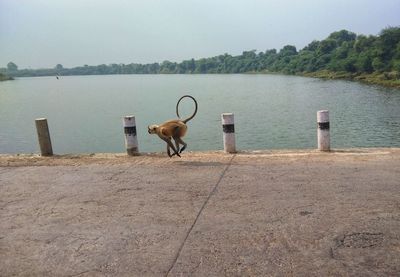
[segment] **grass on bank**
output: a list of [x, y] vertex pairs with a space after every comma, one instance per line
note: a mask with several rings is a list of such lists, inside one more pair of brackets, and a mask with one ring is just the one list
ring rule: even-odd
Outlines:
[[13, 80], [15, 79], [13, 78], [0, 73], [0, 81]]
[[369, 84], [379, 85], [387, 87], [397, 88], [400, 89], [400, 72], [392, 71], [393, 72], [373, 73], [369, 74], [365, 73], [358, 73], [338, 72], [334, 72], [326, 70], [321, 71], [304, 73], [298, 75], [309, 77], [313, 77], [325, 79], [343, 79], [363, 82]]

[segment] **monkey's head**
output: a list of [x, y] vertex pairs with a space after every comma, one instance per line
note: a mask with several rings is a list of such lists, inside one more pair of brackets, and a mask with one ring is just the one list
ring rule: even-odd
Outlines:
[[156, 134], [157, 128], [160, 126], [156, 125], [149, 125], [148, 128], [148, 133], [151, 134]]

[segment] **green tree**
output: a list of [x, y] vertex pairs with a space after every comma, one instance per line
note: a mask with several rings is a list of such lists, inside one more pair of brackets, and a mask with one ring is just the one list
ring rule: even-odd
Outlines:
[[345, 42], [352, 41], [356, 39], [356, 34], [348, 31], [346, 30], [342, 30], [340, 31], [334, 32], [329, 35], [328, 39], [332, 39], [336, 41], [337, 45], [341, 46], [343, 42]]
[[372, 58], [370, 54], [368, 53], [363, 53], [359, 55], [355, 64], [355, 66], [358, 72], [364, 72], [369, 73], [373, 72], [374, 69], [372, 65]]
[[373, 69], [376, 71], [380, 72], [384, 71], [385, 67], [385, 65], [381, 58], [379, 57], [375, 57], [372, 62]]
[[313, 41], [306, 46], [303, 50], [312, 51], [316, 51], [318, 49], [320, 42], [315, 40]]
[[317, 49], [317, 53], [321, 55], [327, 54], [331, 52], [337, 47], [337, 43], [336, 40], [332, 39], [327, 39], [322, 41], [321, 41]]
[[396, 72], [400, 72], [400, 59], [396, 60], [394, 60], [393, 63], [393, 70], [398, 71]]
[[7, 70], [10, 72], [14, 72], [18, 71], [18, 66], [14, 63], [13, 62], [9, 62], [7, 65]]
[[280, 49], [279, 55], [283, 57], [285, 57], [295, 55], [297, 54], [297, 50], [295, 46], [289, 45], [284, 46], [281, 50]]
[[385, 50], [389, 52], [395, 49], [397, 44], [400, 42], [400, 27], [390, 27], [382, 30], [380, 34], [380, 40], [384, 49]]
[[372, 36], [366, 37], [368, 36], [360, 35], [357, 38], [357, 39], [354, 44], [354, 49], [359, 53], [366, 50], [371, 49], [372, 46], [373, 48], [373, 45], [376, 39], [376, 37]]

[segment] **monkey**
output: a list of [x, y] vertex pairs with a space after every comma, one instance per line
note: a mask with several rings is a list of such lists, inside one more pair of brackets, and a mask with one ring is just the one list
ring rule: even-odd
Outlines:
[[[167, 143], [167, 153], [170, 158], [175, 155], [181, 158], [180, 154], [186, 149], [187, 145], [181, 138], [187, 133], [187, 127], [186, 123], [192, 119], [193, 119], [197, 112], [198, 106], [197, 102], [193, 96], [187, 95], [183, 95], [178, 101], [176, 105], [176, 113], [179, 119], [166, 121], [160, 125], [153, 124], [148, 126], [148, 134], [156, 134], [163, 140]], [[185, 98], [190, 98], [194, 101], [195, 105], [195, 110], [192, 115], [185, 119], [181, 120], [179, 113], [179, 105], [180, 101]], [[174, 152], [172, 155], [170, 151], [171, 147]], [[172, 142], [172, 138], [175, 141], [175, 147]], [[180, 144], [184, 146], [180, 150]]]

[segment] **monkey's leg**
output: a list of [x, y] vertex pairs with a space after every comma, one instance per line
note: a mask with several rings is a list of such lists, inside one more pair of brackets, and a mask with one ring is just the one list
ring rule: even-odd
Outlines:
[[167, 153], [170, 158], [175, 155], [178, 155], [180, 158], [180, 155], [176, 152], [175, 151], [172, 155], [170, 151], [171, 147], [167, 144]]
[[169, 151], [168, 147], [172, 148], [172, 149], [174, 152], [174, 154], [169, 157], [173, 157], [171, 156], [176, 155], [180, 157], [180, 156], [175, 147], [172, 143], [171, 140], [171, 138], [162, 138], [167, 144], [167, 152], [169, 152], [168, 149]]
[[179, 153], [181, 153], [186, 149], [187, 145], [182, 139], [178, 137], [178, 138], [175, 139], [175, 141], [177, 141], [181, 144], [184, 146], [181, 148]]
[[181, 153], [180, 150], [178, 139], [179, 138], [173, 137], [176, 147], [177, 152], [180, 153]]
[[174, 140], [176, 147], [177, 152], [181, 154], [179, 144], [180, 143], [179, 139], [180, 141], [180, 127], [178, 126], [177, 125], [174, 129], [172, 137]]
[[171, 153], [170, 152], [170, 148], [168, 144], [167, 145], [167, 153], [170, 158], [172, 157]]

